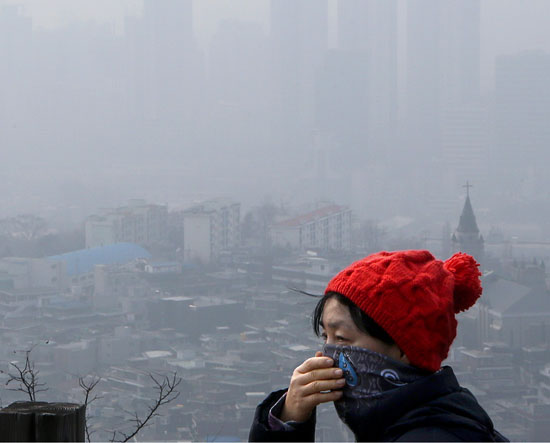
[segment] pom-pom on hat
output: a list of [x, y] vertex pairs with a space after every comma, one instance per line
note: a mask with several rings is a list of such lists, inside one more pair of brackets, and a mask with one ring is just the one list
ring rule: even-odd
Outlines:
[[408, 250], [392, 252], [380, 252], [366, 257], [352, 264], [337, 274], [328, 284], [325, 293], [332, 292], [340, 293], [348, 298], [387, 332], [408, 358], [412, 365], [432, 371], [438, 370], [446, 357], [456, 334], [457, 323], [455, 314], [465, 310], [472, 306], [482, 293], [479, 265], [472, 256], [459, 252], [444, 262], [436, 259], [428, 250]]

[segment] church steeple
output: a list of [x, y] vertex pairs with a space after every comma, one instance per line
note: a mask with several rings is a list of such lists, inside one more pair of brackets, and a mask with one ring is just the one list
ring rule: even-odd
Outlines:
[[469, 193], [468, 194], [459, 220], [459, 224], [457, 228], [457, 232], [468, 233], [474, 233], [478, 234], [479, 230], [470, 200]]
[[483, 237], [480, 233], [470, 199], [469, 190], [472, 186], [468, 181], [464, 187], [467, 189], [466, 198], [456, 231], [452, 236], [452, 243], [454, 252], [464, 252], [470, 254], [475, 257], [478, 262], [482, 262], [484, 254], [484, 241]]

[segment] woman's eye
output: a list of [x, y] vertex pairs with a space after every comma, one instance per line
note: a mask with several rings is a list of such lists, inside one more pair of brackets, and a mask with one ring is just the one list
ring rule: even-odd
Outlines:
[[346, 341], [348, 340], [344, 337], [340, 336], [336, 336], [336, 339], [339, 341]]
[[324, 339], [322, 340], [326, 342], [327, 338], [327, 334], [323, 333], [322, 335], [321, 333], [321, 338]]

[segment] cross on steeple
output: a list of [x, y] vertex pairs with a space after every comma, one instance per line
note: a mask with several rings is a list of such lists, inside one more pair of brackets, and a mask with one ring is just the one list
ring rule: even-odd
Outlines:
[[467, 197], [469, 197], [469, 190], [472, 186], [473, 188], [473, 185], [470, 185], [469, 182], [468, 180], [466, 183], [467, 184], [462, 186], [467, 189]]

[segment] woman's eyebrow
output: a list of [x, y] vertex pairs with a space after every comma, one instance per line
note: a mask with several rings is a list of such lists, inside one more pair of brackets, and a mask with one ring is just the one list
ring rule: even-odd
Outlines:
[[325, 327], [325, 325], [322, 321], [321, 323], [321, 327], [324, 329], [328, 328], [335, 329], [341, 327], [348, 327], [347, 322], [346, 322], [343, 320], [338, 320], [329, 322], [328, 323]]

